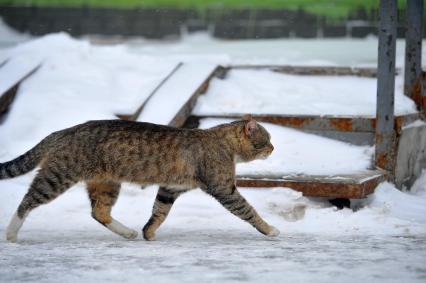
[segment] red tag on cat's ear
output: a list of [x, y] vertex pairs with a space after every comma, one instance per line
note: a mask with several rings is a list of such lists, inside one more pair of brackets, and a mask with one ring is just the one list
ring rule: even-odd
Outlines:
[[248, 121], [245, 126], [245, 133], [248, 137], [249, 136], [257, 129], [257, 124], [255, 120], [253, 119], [252, 119]]

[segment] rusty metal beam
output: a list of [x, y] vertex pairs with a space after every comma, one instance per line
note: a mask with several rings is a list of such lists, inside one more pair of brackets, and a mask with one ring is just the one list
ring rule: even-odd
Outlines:
[[423, 0], [407, 0], [406, 17], [406, 36], [405, 59], [404, 93], [415, 101], [420, 110], [426, 111], [426, 100], [423, 93], [422, 82], [421, 55], [422, 55], [422, 19], [424, 11], [423, 8]]
[[312, 75], [335, 76], [351, 76], [368, 77], [373, 78], [377, 76], [377, 68], [365, 68], [349, 67], [327, 66], [302, 66], [280, 65], [232, 65], [224, 68], [224, 73], [225, 73], [232, 69], [255, 69], [253, 70], [269, 69], [269, 70], [281, 73], [299, 75]]
[[393, 175], [395, 168], [396, 146], [396, 132], [394, 126], [394, 101], [395, 79], [395, 61], [397, 14], [397, 5], [396, 0], [380, 0], [380, 13], [378, 55], [377, 100], [377, 114], [376, 131], [375, 162], [376, 166], [386, 170]]
[[251, 188], [268, 188], [277, 187], [290, 188], [297, 191], [302, 192], [304, 196], [315, 197], [338, 198], [353, 198], [351, 199], [363, 198], [373, 193], [378, 184], [386, 180], [387, 176], [385, 172], [381, 170], [373, 170], [357, 174], [334, 176], [313, 176], [303, 175], [275, 176], [237, 176], [237, 186]]
[[[368, 117], [342, 116], [327, 116], [305, 115], [290, 115], [268, 114], [251, 114], [257, 121], [270, 123], [283, 126], [310, 131], [324, 131], [347, 132], [375, 132], [376, 124], [376, 119]], [[395, 131], [400, 132], [402, 127], [420, 118], [422, 116], [418, 113], [414, 113], [395, 117]], [[235, 114], [212, 115], [192, 115], [190, 119], [197, 120], [205, 118], [221, 118], [238, 120], [242, 118], [245, 114]]]

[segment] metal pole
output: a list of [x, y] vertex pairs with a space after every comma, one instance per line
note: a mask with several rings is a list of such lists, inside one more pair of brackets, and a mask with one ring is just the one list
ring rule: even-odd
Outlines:
[[415, 101], [418, 107], [424, 111], [426, 102], [422, 96], [422, 82], [421, 77], [422, 73], [421, 64], [422, 42], [422, 27], [423, 5], [423, 0], [407, 0], [406, 15], [406, 37], [405, 62], [404, 93]]
[[378, 58], [377, 91], [376, 133], [375, 138], [375, 162], [377, 166], [388, 171], [392, 177], [394, 175], [395, 161], [396, 134], [394, 126], [394, 100], [395, 78], [395, 61], [397, 14], [397, 0], [380, 0], [379, 20], [380, 19], [378, 34], [379, 35]]

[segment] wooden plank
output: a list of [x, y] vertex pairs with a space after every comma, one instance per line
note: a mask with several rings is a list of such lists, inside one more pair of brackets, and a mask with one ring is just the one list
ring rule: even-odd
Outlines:
[[256, 188], [266, 188], [277, 187], [290, 188], [302, 192], [304, 196], [314, 197], [337, 198], [364, 198], [370, 194], [372, 194], [379, 183], [385, 181], [387, 177], [386, 173], [381, 170], [369, 170], [357, 174], [329, 176], [292, 175], [284, 176], [274, 175], [263, 176], [259, 175], [249, 176], [237, 176], [237, 186], [241, 187]]
[[197, 97], [201, 94], [206, 85], [217, 69], [217, 65], [209, 64], [201, 64], [189, 63], [181, 66], [178, 71], [173, 74], [158, 90], [146, 104], [143, 110], [136, 121], [142, 121], [166, 125], [181, 126], [189, 115]]

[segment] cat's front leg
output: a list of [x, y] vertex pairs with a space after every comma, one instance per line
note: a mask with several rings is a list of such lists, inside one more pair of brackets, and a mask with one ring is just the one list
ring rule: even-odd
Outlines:
[[170, 211], [170, 210], [178, 196], [185, 192], [181, 190], [179, 191], [174, 191], [170, 189], [164, 187], [160, 187], [157, 194], [152, 211], [152, 214], [149, 220], [146, 224], [143, 229], [143, 235], [145, 239], [151, 241], [155, 240], [155, 232], [164, 221]]
[[279, 235], [279, 230], [265, 222], [258, 214], [256, 211], [238, 191], [234, 185], [227, 188], [203, 189], [221, 203], [225, 208], [238, 217], [243, 220], [246, 221], [256, 228], [261, 233], [268, 236], [274, 237]]

